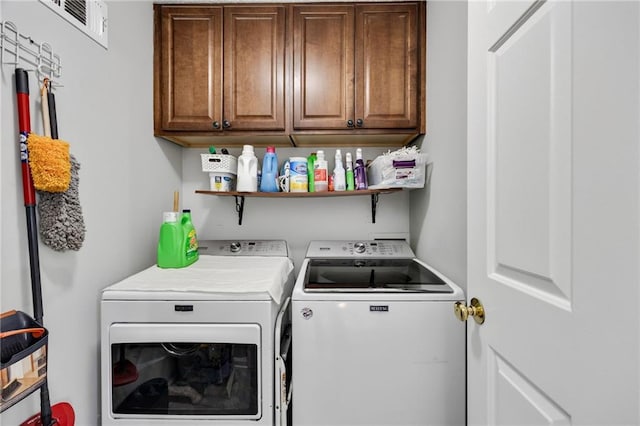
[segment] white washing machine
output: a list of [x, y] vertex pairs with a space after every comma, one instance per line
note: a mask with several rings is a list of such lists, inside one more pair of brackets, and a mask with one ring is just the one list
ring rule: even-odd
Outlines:
[[406, 241], [311, 241], [295, 285], [292, 297], [293, 362], [292, 395], [292, 425], [297, 426], [353, 426], [464, 425], [466, 416], [465, 383], [465, 325], [454, 317], [454, 302], [465, 300], [462, 290], [440, 273], [417, 259]]
[[286, 366], [290, 361], [290, 296], [294, 281], [293, 265], [285, 241], [199, 241], [200, 259], [186, 268], [164, 269], [153, 266], [103, 290], [101, 304], [101, 362], [102, 424], [114, 426], [143, 425], [171, 426], [195, 424], [217, 426], [277, 426], [285, 423], [288, 388]]

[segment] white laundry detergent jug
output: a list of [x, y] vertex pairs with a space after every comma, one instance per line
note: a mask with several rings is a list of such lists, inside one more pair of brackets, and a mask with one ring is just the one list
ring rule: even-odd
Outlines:
[[258, 188], [257, 178], [258, 170], [258, 161], [255, 155], [253, 146], [244, 144], [242, 154], [238, 157], [237, 172], [237, 179], [236, 190], [239, 192], [256, 192]]

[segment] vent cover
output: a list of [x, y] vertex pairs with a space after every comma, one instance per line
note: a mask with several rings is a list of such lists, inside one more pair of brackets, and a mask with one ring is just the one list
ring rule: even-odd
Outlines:
[[108, 48], [108, 28], [107, 23], [108, 19], [107, 6], [105, 2], [97, 0], [39, 0], [41, 2], [105, 48]]

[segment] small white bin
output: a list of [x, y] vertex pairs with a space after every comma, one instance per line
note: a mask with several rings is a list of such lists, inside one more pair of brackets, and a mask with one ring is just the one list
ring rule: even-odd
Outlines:
[[209, 172], [210, 180], [210, 185], [211, 191], [226, 192], [235, 191], [235, 175], [230, 173]]
[[227, 192], [234, 191], [237, 171], [237, 160], [233, 155], [219, 154], [201, 154], [201, 163], [203, 172], [209, 172], [210, 182], [210, 191]]
[[230, 173], [236, 176], [237, 172], [237, 160], [234, 156], [230, 155], [222, 154], [201, 154], [202, 172], [215, 172]]

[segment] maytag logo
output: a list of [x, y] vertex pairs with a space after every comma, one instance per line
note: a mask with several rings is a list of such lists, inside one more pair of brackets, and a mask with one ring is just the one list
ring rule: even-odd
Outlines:
[[388, 312], [389, 310], [389, 306], [387, 305], [370, 305], [370, 311], [373, 312]]

